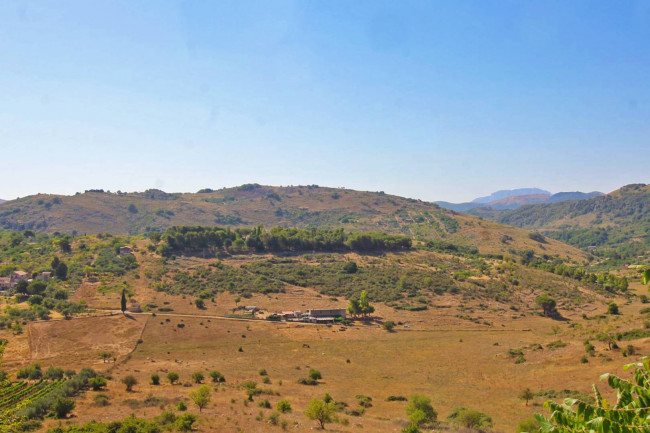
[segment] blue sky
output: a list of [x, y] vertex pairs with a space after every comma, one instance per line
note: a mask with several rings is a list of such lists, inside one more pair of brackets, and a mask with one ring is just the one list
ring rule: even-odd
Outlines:
[[39, 192], [70, 194], [92, 188], [129, 191], [159, 188], [169, 191], [195, 191], [204, 187], [218, 188], [252, 182], [275, 185], [315, 184], [385, 192], [427, 200], [465, 201], [502, 189], [537, 186], [554, 192], [575, 190], [608, 192], [628, 183], [650, 182], [647, 158], [650, 142], [650, 1], [391, 1], [214, 1], [98, 2], [5, 0], [0, 6], [0, 198], [10, 199]]

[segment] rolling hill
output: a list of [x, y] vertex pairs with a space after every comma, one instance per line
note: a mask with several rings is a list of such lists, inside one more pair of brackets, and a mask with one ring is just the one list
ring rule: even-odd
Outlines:
[[577, 200], [524, 206], [514, 210], [502, 211], [483, 209], [476, 209], [471, 213], [509, 225], [539, 231], [551, 237], [581, 248], [588, 248], [598, 254], [617, 260], [628, 261], [632, 259], [647, 258], [647, 252], [650, 247], [650, 185], [640, 184], [632, 184], [623, 187], [609, 194], [584, 200]]
[[73, 196], [35, 195], [3, 203], [0, 207], [0, 228], [19, 230], [30, 229], [38, 232], [84, 234], [99, 233], [126, 234], [144, 234], [179, 225], [214, 225], [234, 227], [275, 226], [307, 228], [343, 228], [347, 231], [372, 231], [407, 235], [417, 240], [435, 240], [476, 247], [484, 254], [504, 254], [513, 249], [522, 250], [527, 249], [574, 258], [584, 258], [584, 253], [555, 241], [545, 245], [530, 238], [527, 231], [443, 209], [435, 204], [376, 192], [369, 192], [313, 186], [272, 187], [249, 184], [237, 187], [217, 190], [205, 189], [195, 193], [168, 193], [158, 190], [149, 190], [139, 193], [112, 193], [96, 190], [79, 193]]

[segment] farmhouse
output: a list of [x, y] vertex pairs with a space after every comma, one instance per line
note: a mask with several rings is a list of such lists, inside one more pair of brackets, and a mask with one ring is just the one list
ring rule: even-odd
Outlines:
[[11, 289], [16, 285], [12, 282], [10, 277], [0, 277], [0, 290], [7, 290]]
[[11, 275], [11, 282], [17, 282], [21, 280], [26, 280], [29, 278], [29, 274], [27, 272], [23, 271], [14, 271]]
[[52, 272], [48, 271], [43, 271], [45, 272], [41, 272], [36, 278], [39, 280], [45, 281], [49, 281], [50, 280], [52, 276]]
[[133, 254], [132, 248], [131, 248], [128, 246], [121, 246], [119, 249], [119, 254], [122, 255], [126, 255]]
[[346, 318], [346, 313], [347, 313], [346, 309], [309, 309], [306, 313], [307, 316], [311, 318], [318, 318], [339, 317]]

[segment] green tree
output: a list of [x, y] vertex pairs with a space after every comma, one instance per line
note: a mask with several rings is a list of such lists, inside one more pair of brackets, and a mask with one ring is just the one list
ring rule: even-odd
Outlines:
[[367, 291], [363, 289], [359, 298], [359, 306], [362, 316], [367, 316], [375, 311], [375, 307], [370, 304], [367, 295]]
[[479, 411], [462, 407], [455, 407], [447, 418], [450, 423], [458, 427], [464, 427], [470, 429], [479, 429], [493, 426], [492, 425], [492, 419], [487, 415]]
[[173, 372], [169, 372], [166, 377], [170, 382], [173, 386], [175, 383], [175, 382], [179, 380], [179, 376], [177, 373]]
[[192, 414], [186, 413], [176, 419], [174, 425], [177, 430], [183, 432], [187, 432], [191, 431], [194, 423], [196, 422], [197, 418], [196, 416]]
[[155, 373], [151, 375], [151, 384], [154, 385], [159, 385], [160, 383], [160, 378], [159, 374]]
[[191, 374], [192, 381], [193, 380], [195, 383], [200, 384], [204, 379], [204, 374], [201, 372], [195, 372]]
[[519, 399], [525, 400], [526, 406], [528, 405], [528, 402], [534, 398], [534, 393], [529, 389], [531, 388], [524, 388], [519, 395]]
[[548, 294], [543, 294], [536, 298], [535, 303], [543, 309], [543, 314], [548, 317], [552, 317], [558, 314], [556, 307], [557, 304], [555, 300], [547, 295]]
[[320, 399], [315, 398], [310, 401], [308, 406], [305, 411], [305, 415], [311, 420], [318, 421], [321, 429], [325, 429], [325, 424], [332, 421], [332, 416], [335, 411], [335, 402], [326, 402]]
[[218, 371], [211, 371], [209, 374], [209, 375], [212, 379], [212, 381], [216, 383], [219, 382], [225, 382], [225, 378], [223, 374]]
[[618, 305], [614, 302], [612, 302], [608, 304], [608, 306], [607, 313], [611, 315], [618, 315], [619, 313], [619, 309]]
[[127, 307], [126, 290], [127, 289], [123, 289], [121, 295], [121, 310], [124, 315], [125, 312]]
[[406, 407], [406, 411], [410, 421], [417, 426], [437, 421], [437, 413], [431, 404], [431, 400], [423, 395], [413, 394], [410, 398], [408, 405]]
[[75, 401], [71, 399], [62, 397], [58, 397], [53, 404], [52, 409], [57, 418], [65, 418], [75, 407]]
[[131, 393], [133, 386], [137, 385], [138, 383], [137, 379], [133, 376], [129, 375], [125, 377], [120, 381], [126, 386], [126, 390]]
[[161, 241], [162, 237], [161, 233], [154, 231], [149, 234], [149, 239], [156, 245]]
[[384, 329], [389, 332], [393, 332], [396, 325], [395, 322], [391, 321], [387, 321], [382, 324], [383, 329]]
[[89, 386], [95, 391], [99, 391], [107, 385], [107, 382], [105, 378], [98, 376], [95, 377], [90, 379], [88, 383]]
[[205, 304], [203, 299], [197, 298], [194, 302], [197, 308], [199, 309], [203, 309], [205, 308]]
[[211, 399], [211, 387], [208, 385], [201, 385], [195, 390], [190, 392], [189, 396], [199, 409], [200, 411], [207, 406]]
[[349, 301], [349, 304], [347, 310], [349, 314], [355, 317], [361, 314], [361, 308], [360, 310], [359, 300], [355, 297], [351, 297]]
[[67, 278], [68, 269], [67, 265], [63, 262], [60, 262], [55, 270], [55, 276], [61, 280], [66, 280]]

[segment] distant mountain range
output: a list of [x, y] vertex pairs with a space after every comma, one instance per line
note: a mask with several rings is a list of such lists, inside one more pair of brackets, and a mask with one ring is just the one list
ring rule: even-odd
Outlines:
[[444, 208], [460, 212], [469, 212], [475, 209], [508, 210], [515, 209], [526, 205], [546, 203], [555, 203], [572, 200], [583, 200], [604, 195], [600, 192], [592, 192], [588, 193], [578, 192], [562, 192], [555, 194], [536, 188], [520, 188], [522, 189], [505, 190], [501, 190], [494, 193], [489, 196], [477, 198], [471, 202], [459, 203], [453, 203], [441, 201], [435, 203]]
[[[468, 213], [498, 222], [531, 230], [539, 231], [545, 235], [622, 263], [647, 263], [650, 258], [650, 185], [640, 184], [630, 184], [608, 194], [576, 201], [574, 193], [558, 193], [545, 203], [522, 206], [515, 209], [501, 210], [486, 207], [469, 209]], [[561, 196], [556, 201], [552, 201], [557, 196]]]

